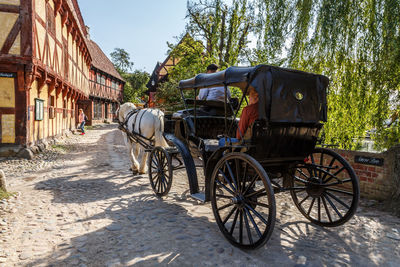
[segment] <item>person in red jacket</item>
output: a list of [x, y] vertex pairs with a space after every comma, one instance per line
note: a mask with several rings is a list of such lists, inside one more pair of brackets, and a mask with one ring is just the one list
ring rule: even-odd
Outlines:
[[240, 140], [242, 136], [243, 137], [244, 137], [249, 126], [259, 117], [258, 108], [258, 94], [255, 89], [251, 88], [249, 94], [249, 105], [244, 108], [241, 115], [236, 136], [236, 138]]
[[84, 126], [87, 119], [87, 118], [82, 109], [79, 109], [79, 113], [78, 120], [79, 124], [78, 128], [81, 129], [81, 135], [84, 135], [85, 133]]

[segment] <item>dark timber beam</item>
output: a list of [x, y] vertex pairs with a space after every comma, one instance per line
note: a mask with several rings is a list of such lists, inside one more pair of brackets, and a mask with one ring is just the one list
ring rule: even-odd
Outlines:
[[20, 6], [11, 5], [5, 4], [0, 4], [0, 12], [15, 13], [19, 13], [20, 11]]

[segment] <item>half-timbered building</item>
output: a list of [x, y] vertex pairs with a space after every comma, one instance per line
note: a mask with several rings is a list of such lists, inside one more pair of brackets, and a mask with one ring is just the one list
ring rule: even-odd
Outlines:
[[[79, 102], [83, 104], [89, 99], [89, 95], [97, 94], [90, 85], [92, 57], [89, 50], [91, 42], [86, 39], [88, 33], [79, 9], [77, 0], [0, 0], [0, 148], [0, 154], [16, 151], [22, 147], [30, 146], [51, 137], [63, 134], [68, 131], [76, 128]], [[118, 80], [121, 87], [122, 79], [116, 77], [110, 81]], [[109, 94], [100, 94], [99, 97], [113, 96]]]
[[89, 74], [90, 82], [90, 89], [89, 100], [81, 101], [82, 106], [89, 119], [88, 125], [104, 122], [110, 122], [116, 118], [116, 111], [118, 106], [123, 100], [123, 90], [125, 82], [107, 56], [103, 52], [99, 46], [88, 36], [88, 45], [90, 53], [92, 57], [92, 62]]
[[[156, 106], [155, 105], [156, 94], [159, 87], [163, 82], [167, 81], [170, 73], [179, 62], [180, 58], [173, 56], [173, 51], [168, 54], [168, 55], [162, 63], [158, 62], [157, 63], [150, 77], [149, 81], [145, 86], [149, 89], [145, 92], [149, 97], [149, 101], [148, 103], [150, 107]], [[176, 46], [177, 47], [188, 42], [192, 42], [193, 38], [187, 33], [186, 33], [179, 42]]]

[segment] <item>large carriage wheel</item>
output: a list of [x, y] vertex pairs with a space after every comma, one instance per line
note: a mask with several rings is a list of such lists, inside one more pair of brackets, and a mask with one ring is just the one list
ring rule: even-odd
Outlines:
[[173, 172], [172, 167], [171, 158], [168, 152], [164, 148], [160, 147], [155, 147], [151, 152], [149, 157], [148, 168], [148, 172], [151, 186], [156, 195], [160, 197], [168, 194], [172, 184]]
[[292, 186], [299, 189], [291, 190], [291, 195], [296, 206], [303, 215], [312, 222], [319, 225], [331, 227], [338, 226], [348, 221], [355, 213], [358, 205], [359, 197], [359, 184], [358, 179], [354, 171], [347, 161], [339, 154], [331, 150], [324, 148], [316, 148], [308, 158], [306, 164], [298, 167], [294, 171], [292, 182]]
[[229, 153], [219, 160], [213, 172], [211, 180], [211, 199], [214, 216], [221, 231], [231, 244], [244, 249], [255, 249], [265, 244], [270, 237], [274, 227], [276, 210], [274, 194], [267, 174], [263, 168], [255, 159], [248, 155], [243, 153]]

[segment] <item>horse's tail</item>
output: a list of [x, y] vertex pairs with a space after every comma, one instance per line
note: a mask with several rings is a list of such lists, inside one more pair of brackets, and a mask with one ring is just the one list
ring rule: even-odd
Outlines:
[[163, 135], [164, 129], [164, 115], [161, 111], [161, 115], [157, 116], [159, 120], [160, 123], [155, 127], [155, 142], [156, 146], [167, 147], [168, 147], [168, 145]]

